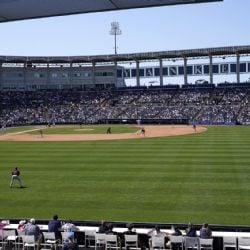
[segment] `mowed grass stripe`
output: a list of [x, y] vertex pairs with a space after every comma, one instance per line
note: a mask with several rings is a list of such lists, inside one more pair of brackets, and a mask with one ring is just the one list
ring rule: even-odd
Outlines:
[[[234, 224], [249, 224], [250, 212], [249, 195], [250, 149], [249, 127], [210, 127], [206, 133], [174, 137], [135, 139], [130, 140], [83, 142], [22, 142], [0, 142], [1, 151], [0, 160], [2, 176], [0, 184], [2, 190], [0, 194], [2, 214], [7, 217], [29, 217], [50, 218], [52, 213], [58, 213], [62, 218], [83, 219], [98, 219], [138, 221], [179, 222], [191, 221], [198, 223], [206, 222], [211, 223]], [[12, 167], [17, 165], [22, 169], [23, 179], [28, 188], [23, 190], [16, 188], [8, 189], [9, 173]]]

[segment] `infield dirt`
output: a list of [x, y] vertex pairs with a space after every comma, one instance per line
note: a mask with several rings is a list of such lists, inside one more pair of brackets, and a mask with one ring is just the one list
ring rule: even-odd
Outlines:
[[39, 134], [28, 134], [27, 131], [23, 131], [23, 133], [17, 132], [19, 133], [13, 133], [5, 134], [0, 136], [0, 141], [78, 141], [101, 140], [112, 140], [119, 139], [150, 138], [157, 137], [174, 136], [190, 134], [199, 133], [206, 131], [207, 129], [198, 125], [195, 132], [193, 127], [189, 125], [149, 125], [144, 127], [146, 132], [145, 136], [140, 133], [140, 129], [138, 127], [138, 131], [134, 133], [109, 134], [50, 134], [44, 134], [42, 138]]

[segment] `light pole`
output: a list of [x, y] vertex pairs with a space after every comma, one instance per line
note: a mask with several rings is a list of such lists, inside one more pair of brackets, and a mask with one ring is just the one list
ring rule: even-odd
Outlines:
[[115, 39], [115, 48], [114, 46], [115, 52], [115, 56], [117, 53], [116, 36], [119, 35], [123, 34], [122, 33], [121, 28], [120, 30], [119, 23], [117, 22], [112, 22], [111, 25], [110, 35], [113, 35]]

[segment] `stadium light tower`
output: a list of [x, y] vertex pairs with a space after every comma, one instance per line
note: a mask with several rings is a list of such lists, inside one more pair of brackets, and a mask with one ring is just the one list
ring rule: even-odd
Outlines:
[[119, 23], [117, 22], [112, 22], [111, 25], [110, 35], [113, 35], [115, 40], [115, 48], [114, 46], [115, 52], [115, 56], [117, 53], [117, 47], [116, 43], [117, 43], [116, 39], [117, 35], [121, 35], [122, 33], [121, 28], [120, 30]]

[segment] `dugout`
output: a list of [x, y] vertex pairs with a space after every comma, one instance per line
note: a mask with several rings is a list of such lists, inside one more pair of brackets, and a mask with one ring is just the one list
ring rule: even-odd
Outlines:
[[[186, 125], [190, 124], [189, 121], [189, 119], [139, 119], [141, 123], [142, 124], [167, 124], [172, 125], [170, 124], [177, 125]], [[97, 121], [100, 124], [137, 124], [137, 121], [138, 119], [102, 119]]]

